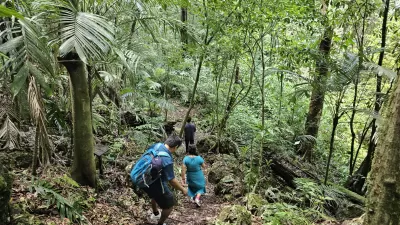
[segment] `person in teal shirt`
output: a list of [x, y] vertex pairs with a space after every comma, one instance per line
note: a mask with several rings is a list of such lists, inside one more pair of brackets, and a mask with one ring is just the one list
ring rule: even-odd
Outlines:
[[203, 170], [206, 168], [204, 159], [197, 154], [197, 150], [195, 145], [189, 145], [188, 155], [184, 157], [182, 167], [182, 175], [181, 173], [183, 184], [188, 184], [188, 194], [191, 199], [200, 207], [200, 198], [202, 194], [206, 193], [206, 180], [204, 176]]

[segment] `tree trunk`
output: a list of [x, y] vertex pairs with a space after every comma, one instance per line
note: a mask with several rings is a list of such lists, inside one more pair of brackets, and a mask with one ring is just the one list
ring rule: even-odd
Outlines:
[[34, 150], [32, 165], [32, 175], [35, 176], [37, 175], [38, 161], [39, 144], [39, 137], [38, 133], [40, 132], [39, 127], [39, 125], [36, 125], [35, 143]]
[[335, 109], [333, 117], [332, 127], [331, 136], [330, 142], [329, 153], [325, 175], [324, 184], [327, 185], [328, 176], [329, 170], [330, 165], [334, 149], [334, 143], [337, 126], [338, 126], [340, 118], [342, 117], [344, 113], [343, 112], [341, 113], [339, 112], [341, 104], [345, 94], [345, 90], [344, 90], [340, 92], [335, 104]]
[[365, 194], [365, 190], [363, 188], [365, 183], [366, 177], [371, 168], [368, 166], [371, 166], [367, 163], [370, 161], [368, 154], [367, 155], [362, 162], [360, 166], [353, 176], [351, 176], [348, 180], [345, 185], [346, 188], [358, 194], [363, 195]]
[[220, 134], [225, 130], [227, 123], [228, 120], [234, 108], [234, 105], [237, 99], [237, 90], [235, 87], [234, 78], [239, 75], [239, 66], [237, 66], [237, 59], [235, 59], [232, 75], [230, 81], [230, 83], [227, 97], [225, 110], [224, 110], [222, 119], [219, 123], [218, 128], [218, 136], [220, 139]]
[[[260, 149], [259, 160], [258, 165], [259, 163], [258, 174], [259, 178], [261, 178], [262, 174], [261, 174], [263, 166], [263, 156], [265, 128], [265, 75], [266, 67], [264, 49], [264, 40], [263, 35], [262, 35], [260, 39], [261, 40], [260, 47], [261, 59], [262, 69], [260, 89], [261, 99], [261, 132]], [[272, 57], [272, 49], [271, 47], [270, 57]], [[272, 34], [271, 37], [271, 43], [273, 43], [272, 38]], [[262, 32], [263, 33], [263, 29]]]
[[88, 87], [86, 66], [79, 58], [76, 54], [71, 53], [62, 59], [62, 63], [66, 68], [70, 76], [71, 85], [72, 107], [73, 129], [73, 136], [74, 150], [72, 170], [71, 172], [72, 178], [82, 185], [88, 185], [92, 187], [96, 187], [96, 173], [94, 155], [94, 142], [92, 128], [90, 105], [90, 99], [88, 91]]
[[366, 217], [363, 225], [400, 225], [400, 153], [399, 149], [400, 143], [400, 80], [397, 79], [396, 88], [389, 103], [389, 105], [386, 116], [385, 129], [382, 129], [382, 138], [379, 145], [377, 147], [376, 154], [373, 161], [371, 176], [371, 184], [369, 188], [369, 193], [367, 202]]
[[185, 7], [181, 7], [181, 20], [183, 24], [183, 25], [180, 31], [181, 37], [181, 42], [183, 46], [183, 50], [186, 51], [186, 47], [188, 43], [188, 37], [186, 25], [187, 21], [187, 8]]
[[[332, 40], [332, 35], [333, 33], [331, 28], [327, 27], [323, 35], [323, 37], [320, 43], [319, 50], [321, 54], [321, 58], [317, 61], [316, 65], [317, 75], [313, 82], [313, 88], [309, 106], [309, 110], [305, 126], [305, 134], [317, 137], [318, 133], [319, 125], [323, 109], [326, 82], [328, 77], [328, 60], [330, 52]], [[307, 160], [311, 161], [312, 152], [313, 144], [309, 148], [305, 148], [302, 152]]]
[[203, 62], [204, 58], [204, 53], [202, 53], [200, 57], [198, 66], [197, 70], [196, 77], [194, 85], [191, 96], [190, 104], [185, 116], [184, 120], [182, 122], [181, 131], [180, 129], [179, 137], [182, 137], [187, 119], [190, 114], [190, 112], [194, 106], [195, 96], [199, 79]]

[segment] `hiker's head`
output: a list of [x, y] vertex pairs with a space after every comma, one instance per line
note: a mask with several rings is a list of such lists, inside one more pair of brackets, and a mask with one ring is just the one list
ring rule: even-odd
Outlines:
[[164, 143], [168, 147], [171, 152], [175, 152], [178, 147], [182, 145], [182, 141], [180, 137], [176, 135], [172, 135], [168, 137]]
[[190, 116], [188, 116], [187, 121], [187, 123], [190, 123], [192, 119]]
[[197, 153], [197, 148], [195, 144], [189, 144], [188, 149], [189, 156], [190, 155], [197, 155], [195, 156], [199, 155]]

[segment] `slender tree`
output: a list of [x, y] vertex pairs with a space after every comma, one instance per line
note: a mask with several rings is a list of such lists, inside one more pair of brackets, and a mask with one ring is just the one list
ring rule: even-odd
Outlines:
[[188, 43], [187, 23], [188, 11], [188, 10], [186, 6], [185, 7], [181, 7], [181, 22], [183, 23], [182, 27], [180, 31], [181, 37], [181, 41], [183, 48], [183, 50], [186, 50], [186, 47]]
[[[366, 178], [368, 174], [371, 169], [372, 161], [376, 147], [377, 127], [376, 115], [378, 115], [382, 106], [382, 98], [381, 94], [382, 90], [382, 76], [377, 74], [376, 77], [376, 95], [374, 107], [374, 112], [375, 116], [372, 121], [372, 125], [371, 134], [369, 140], [367, 155], [362, 163], [359, 168], [353, 176], [349, 178], [346, 186], [353, 191], [358, 193], [362, 193], [362, 189], [365, 183]], [[383, 62], [386, 44], [387, 28], [387, 23], [390, 1], [391, 0], [386, 0], [383, 14], [383, 18], [381, 30], [381, 48], [382, 50], [379, 55], [378, 63], [379, 67], [383, 65]]]
[[333, 110], [333, 114], [332, 127], [330, 140], [329, 153], [327, 165], [325, 173], [325, 177], [324, 182], [325, 186], [327, 184], [329, 171], [331, 161], [334, 149], [334, 144], [337, 126], [338, 126], [340, 118], [344, 115], [345, 111], [340, 112], [341, 104], [347, 89], [345, 86], [338, 94], [338, 96], [335, 102], [335, 105]]

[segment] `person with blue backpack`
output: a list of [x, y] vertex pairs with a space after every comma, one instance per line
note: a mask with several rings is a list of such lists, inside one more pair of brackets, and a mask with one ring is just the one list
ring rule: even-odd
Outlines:
[[[174, 161], [172, 155], [182, 144], [182, 140], [177, 136], [173, 135], [173, 136], [168, 137], [164, 143], [157, 143], [149, 147], [139, 160], [134, 165], [130, 174], [133, 184], [147, 193], [151, 200], [151, 205], [153, 213], [149, 218], [154, 221], [157, 220], [157, 225], [167, 225], [164, 223], [172, 211], [175, 201], [174, 197], [167, 184], [168, 183], [174, 188], [181, 191], [186, 197], [187, 191], [174, 176]], [[162, 209], [161, 214], [158, 209], [157, 205]]]

